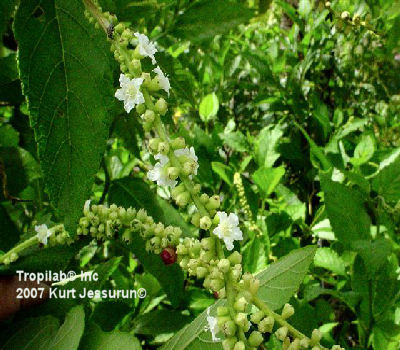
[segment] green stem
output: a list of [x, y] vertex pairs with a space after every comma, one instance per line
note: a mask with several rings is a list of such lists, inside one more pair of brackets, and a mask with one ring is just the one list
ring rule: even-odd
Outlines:
[[4, 260], [8, 258], [13, 254], [17, 254], [26, 249], [38, 243], [39, 242], [37, 236], [34, 236], [16, 246], [0, 257], [0, 263], [4, 263]]

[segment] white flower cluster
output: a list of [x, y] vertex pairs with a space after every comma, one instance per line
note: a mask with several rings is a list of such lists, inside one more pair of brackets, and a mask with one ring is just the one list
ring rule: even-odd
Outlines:
[[[121, 88], [116, 91], [115, 96], [118, 100], [123, 101], [125, 110], [128, 114], [136, 105], [144, 104], [145, 100], [143, 94], [140, 90], [144, 80], [143, 78], [135, 78], [131, 79], [126, 75], [121, 73], [119, 80]], [[151, 58], [153, 64], [157, 64], [154, 56], [157, 50], [153, 42], [151, 42], [147, 36], [139, 33], [134, 33], [138, 40], [138, 46], [137, 44], [138, 51], [141, 56]], [[157, 80], [160, 88], [164, 90], [169, 96], [170, 84], [168, 77], [163, 73], [159, 66], [152, 70], [156, 75]]]
[[[155, 182], [160, 186], [169, 186], [174, 189], [178, 182], [170, 177], [168, 170], [171, 166], [169, 157], [165, 155], [159, 153], [153, 157], [158, 161], [155, 165], [153, 169], [149, 170], [147, 174], [148, 179]], [[186, 147], [184, 148], [175, 150], [174, 154], [178, 159], [183, 157], [183, 161], [189, 160], [193, 167], [192, 173], [197, 176], [198, 165], [198, 159], [196, 155], [193, 147]]]
[[243, 240], [243, 236], [242, 232], [239, 227], [239, 220], [237, 215], [230, 212], [229, 217], [226, 212], [218, 211], [216, 215], [217, 215], [219, 219], [219, 223], [217, 227], [213, 230], [213, 234], [224, 241], [227, 250], [231, 251], [234, 247], [233, 242], [236, 240]]

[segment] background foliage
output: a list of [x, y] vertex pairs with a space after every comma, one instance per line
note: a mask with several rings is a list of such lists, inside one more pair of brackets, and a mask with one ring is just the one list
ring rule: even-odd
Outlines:
[[[347, 349], [398, 349], [400, 340], [399, 263], [400, 176], [400, 42], [400, 4], [393, 0], [334, 0], [330, 5], [318, 0], [274, 1], [100, 0], [101, 6], [158, 43], [157, 61], [171, 79], [174, 114], [165, 119], [171, 133], [183, 136], [196, 150], [200, 164], [198, 176], [206, 191], [222, 193], [224, 209], [240, 212], [245, 238], [242, 247], [245, 271], [257, 273], [262, 283], [261, 297], [272, 309], [279, 309], [290, 299], [296, 310], [292, 324], [305, 333], [319, 327], [325, 346], [339, 344]], [[182, 227], [185, 235], [201, 235], [187, 222], [191, 212], [179, 212], [168, 200], [168, 194], [149, 183], [145, 177], [149, 155], [144, 150], [145, 134], [135, 117], [126, 115], [113, 97], [118, 75], [103, 33], [87, 21], [81, 1], [3, 0], [0, 4], [0, 176], [0, 250], [5, 251], [19, 241], [33, 235], [34, 223], [64, 223], [73, 235], [85, 200], [89, 197], [95, 202], [145, 208], [157, 220]], [[140, 238], [127, 248], [116, 242], [79, 242], [69, 247], [38, 248], [1, 272], [7, 274], [17, 270], [97, 270], [102, 277], [93, 288], [147, 288], [148, 298], [125, 301], [51, 300], [35, 308], [22, 311], [1, 327], [1, 349], [46, 347], [52, 349], [128, 349], [153, 348], [163, 345], [165, 349], [220, 349], [220, 344], [209, 343], [209, 334], [204, 332], [206, 309], [215, 299], [191, 280], [185, 282], [179, 266], [164, 266], [158, 256], [147, 254]], [[240, 196], [233, 174], [240, 172], [246, 195]], [[267, 342], [268, 349], [281, 349], [273, 336]], [[245, 198], [251, 211], [242, 210]]]

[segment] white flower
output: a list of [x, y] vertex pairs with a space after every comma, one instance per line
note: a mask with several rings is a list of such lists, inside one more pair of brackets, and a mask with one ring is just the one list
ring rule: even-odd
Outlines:
[[234, 213], [230, 213], [229, 216], [224, 212], [219, 212], [215, 215], [217, 215], [219, 219], [219, 223], [217, 227], [213, 230], [213, 234], [214, 234], [221, 239], [223, 239], [227, 249], [230, 251], [234, 248], [233, 242], [236, 240], [243, 240], [242, 232], [238, 226], [239, 224], [238, 216]]
[[157, 50], [153, 42], [151, 42], [147, 36], [143, 34], [137, 33], [133, 34], [137, 37], [139, 42], [138, 45], [139, 54], [145, 57], [150, 57], [152, 60], [152, 64], [156, 64], [156, 61], [154, 55], [157, 51]]
[[168, 177], [169, 158], [165, 155], [161, 154], [157, 154], [154, 158], [160, 161], [155, 164], [155, 165], [153, 169], [148, 171], [147, 175], [148, 179], [152, 181], [156, 181], [158, 186], [171, 186], [172, 188], [176, 186], [177, 182], [178, 181], [172, 180]]
[[220, 341], [220, 338], [216, 337], [216, 333], [217, 334], [219, 330], [216, 317], [214, 317], [210, 316], [210, 306], [207, 310], [207, 318], [208, 326], [205, 327], [205, 329], [210, 331], [211, 333], [213, 343], [214, 342]]
[[140, 87], [143, 82], [143, 78], [138, 78], [130, 79], [123, 74], [121, 74], [119, 80], [121, 88], [116, 91], [115, 96], [117, 99], [124, 102], [124, 108], [128, 114], [135, 106], [135, 105], [139, 105], [145, 102], [144, 97], [141, 91], [140, 92]]
[[187, 148], [178, 149], [174, 151], [174, 155], [177, 157], [185, 156], [194, 161], [195, 165], [195, 167], [193, 172], [196, 176], [199, 165], [198, 164], [198, 158], [196, 155], [193, 147], [190, 147], [190, 149], [186, 147]]
[[52, 232], [48, 229], [47, 225], [43, 224], [42, 225], [36, 226], [35, 225], [35, 230], [37, 233], [37, 235], [36, 235], [40, 243], [47, 245], [47, 240], [52, 234]]
[[164, 74], [158, 65], [153, 71], [154, 72], [157, 74], [157, 78], [160, 86], [163, 90], [167, 92], [167, 93], [169, 97], [170, 83], [168, 77], [164, 75]]

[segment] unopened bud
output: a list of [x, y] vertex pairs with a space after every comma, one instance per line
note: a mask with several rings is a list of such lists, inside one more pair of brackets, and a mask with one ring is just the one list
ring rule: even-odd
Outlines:
[[322, 335], [320, 331], [318, 329], [314, 329], [312, 333], [311, 340], [311, 346], [317, 345], [320, 341], [322, 337]]
[[213, 195], [215, 196], [210, 197], [208, 203], [206, 204], [206, 208], [209, 210], [218, 209], [220, 205], [220, 197], [217, 195]]
[[275, 333], [276, 336], [279, 340], [284, 341], [287, 336], [288, 332], [288, 328], [284, 326], [285, 327], [280, 327]]
[[242, 256], [239, 252], [235, 251], [228, 257], [228, 259], [232, 266], [239, 264], [241, 264], [242, 260]]
[[275, 320], [274, 319], [272, 316], [269, 316], [261, 320], [258, 326], [259, 331], [263, 333], [271, 333], [274, 325]]
[[304, 338], [300, 340], [300, 347], [305, 349], [309, 348], [310, 342], [308, 338]]
[[217, 310], [217, 315], [220, 316], [225, 316], [229, 315], [229, 308], [227, 307], [218, 307]]
[[185, 142], [184, 138], [180, 137], [177, 137], [171, 141], [171, 146], [174, 150], [181, 149], [185, 148]]
[[211, 221], [210, 217], [206, 216], [203, 216], [200, 220], [200, 228], [204, 230], [208, 230], [211, 226], [212, 225], [212, 221]]
[[243, 341], [240, 341], [236, 343], [233, 349], [234, 350], [245, 350], [245, 345]]
[[201, 216], [199, 212], [197, 212], [192, 215], [191, 223], [195, 226], [198, 227], [200, 226], [200, 218]]
[[136, 112], [140, 115], [142, 115], [144, 112], [145, 114], [146, 108], [145, 104], [138, 104], [140, 105], [136, 105]]
[[228, 272], [230, 267], [230, 263], [228, 259], [221, 259], [218, 263], [218, 268], [224, 273]]
[[247, 330], [249, 326], [249, 322], [247, 318], [247, 314], [242, 312], [237, 314], [236, 313], [235, 319], [235, 323], [244, 330], [247, 331]]
[[161, 115], [163, 116], [167, 112], [168, 106], [166, 102], [163, 98], [159, 98], [155, 105], [155, 107], [156, 111]]
[[258, 311], [252, 314], [251, 313], [250, 319], [252, 323], [259, 324], [262, 319], [263, 319], [265, 315], [263, 311], [259, 310]]
[[234, 347], [237, 341], [238, 340], [234, 337], [232, 338], [227, 338], [222, 342], [223, 350], [233, 350]]
[[341, 18], [343, 19], [347, 19], [350, 15], [348, 11], [343, 11], [341, 14]]
[[253, 331], [250, 335], [248, 339], [249, 345], [256, 347], [258, 347], [263, 341], [263, 337], [261, 333], [257, 331]]
[[223, 323], [222, 329], [225, 335], [229, 337], [235, 335], [237, 327], [234, 321], [230, 320], [227, 321]]
[[168, 177], [169, 179], [174, 180], [178, 178], [179, 174], [179, 169], [175, 167], [170, 167], [167, 169]]
[[248, 304], [245, 298], [242, 297], [235, 301], [234, 305], [234, 309], [237, 311], [244, 312], [247, 305]]
[[158, 152], [162, 154], [167, 154], [169, 151], [169, 146], [168, 142], [160, 142], [158, 148]]
[[282, 313], [282, 317], [283, 319], [287, 319], [291, 317], [294, 313], [295, 312], [293, 306], [287, 303], [286, 303], [283, 308]]
[[152, 110], [148, 109], [147, 109], [143, 115], [142, 117], [145, 122], [151, 123], [153, 122], [155, 118], [155, 114]]

